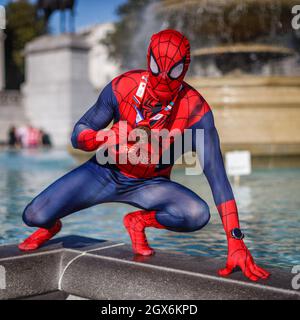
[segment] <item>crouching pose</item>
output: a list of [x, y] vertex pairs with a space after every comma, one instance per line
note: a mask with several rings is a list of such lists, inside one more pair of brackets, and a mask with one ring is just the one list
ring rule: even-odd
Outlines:
[[[135, 70], [124, 73], [111, 81], [103, 90], [94, 106], [85, 113], [75, 126], [72, 136], [73, 147], [86, 151], [93, 151], [110, 144], [107, 139], [108, 131], [104, 130], [110, 122], [114, 123], [110, 131], [116, 138], [113, 146], [117, 155], [115, 163], [100, 163], [97, 155], [52, 184], [36, 197], [25, 209], [23, 216], [24, 221], [28, 226], [40, 228], [18, 246], [22, 250], [35, 250], [59, 232], [62, 226], [61, 219], [70, 214], [101, 203], [118, 202], [133, 205], [140, 210], [127, 214], [124, 218], [124, 224], [130, 236], [134, 253], [142, 255], [150, 255], [154, 253], [153, 249], [148, 245], [144, 229], [150, 227], [170, 230], [176, 232], [190, 232], [199, 230], [207, 224], [210, 218], [209, 208], [205, 201], [186, 187], [170, 180], [170, 174], [174, 160], [166, 164], [160, 161], [154, 163], [142, 161], [135, 163], [119, 161], [120, 155], [124, 151], [123, 138], [128, 136], [132, 130], [139, 128], [148, 135], [153, 131], [159, 132], [164, 129], [177, 131], [184, 135], [188, 128], [192, 134], [192, 150], [197, 151], [197, 129], [202, 129], [204, 133], [203, 153], [204, 157], [202, 163], [204, 172], [210, 185], [217, 208], [219, 212], [228, 241], [228, 257], [226, 267], [218, 272], [223, 276], [229, 275], [236, 266], [240, 267], [247, 278], [254, 281], [268, 277], [269, 273], [255, 264], [251, 255], [243, 241], [244, 235], [240, 229], [237, 209], [231, 187], [225, 172], [219, 144], [219, 140], [211, 109], [200, 93], [183, 81], [190, 63], [190, 46], [187, 38], [175, 30], [164, 30], [152, 36], [148, 50], [147, 61], [147, 70]], [[171, 138], [167, 147], [162, 143], [156, 155], [162, 156], [165, 149], [173, 149]], [[127, 130], [125, 134], [120, 134], [120, 123], [127, 122]], [[127, 144], [128, 153], [135, 149], [135, 145]], [[148, 139], [144, 144], [151, 144]]]

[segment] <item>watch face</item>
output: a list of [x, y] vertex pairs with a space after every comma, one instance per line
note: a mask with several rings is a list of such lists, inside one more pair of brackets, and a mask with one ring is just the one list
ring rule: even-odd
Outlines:
[[238, 228], [234, 228], [236, 229], [233, 229], [231, 233], [233, 237], [233, 238], [241, 240], [242, 238], [243, 240], [244, 235], [240, 229]]

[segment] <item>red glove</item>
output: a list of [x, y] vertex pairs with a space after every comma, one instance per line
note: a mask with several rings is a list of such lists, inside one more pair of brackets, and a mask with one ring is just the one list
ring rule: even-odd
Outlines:
[[232, 273], [233, 269], [236, 267], [240, 267], [245, 276], [251, 280], [256, 281], [260, 279], [265, 279], [269, 277], [270, 273], [256, 265], [248, 249], [244, 243], [243, 240], [239, 240], [232, 237], [231, 232], [234, 229], [239, 227], [238, 215], [235, 200], [230, 200], [218, 206], [218, 210], [225, 230], [228, 242], [228, 254], [226, 266], [224, 269], [220, 269], [218, 273], [222, 276], [227, 276]]
[[[106, 129], [97, 131], [90, 129], [85, 129], [78, 135], [77, 140], [78, 148], [85, 151], [93, 151], [97, 149], [105, 143], [109, 146], [111, 145], [115, 145], [120, 143], [120, 135], [126, 141], [128, 126], [124, 129], [122, 126], [119, 133], [119, 123], [115, 123], [110, 129]], [[114, 135], [116, 139], [112, 139], [110, 144], [109, 140], [112, 135]]]
[[100, 142], [96, 140], [97, 133], [98, 132], [91, 129], [86, 129], [81, 132], [80, 133], [77, 138], [77, 144], [79, 149], [86, 151], [93, 151], [97, 149], [100, 145], [101, 144]]

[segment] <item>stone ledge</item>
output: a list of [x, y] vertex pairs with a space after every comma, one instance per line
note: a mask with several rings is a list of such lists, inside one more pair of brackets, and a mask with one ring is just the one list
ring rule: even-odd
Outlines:
[[89, 46], [83, 36], [74, 34], [62, 34], [57, 36], [49, 35], [41, 36], [35, 39], [26, 45], [25, 54], [41, 52], [46, 52], [58, 50], [63, 49], [70, 49], [81, 50], [85, 51], [89, 50]]
[[239, 87], [253, 87], [262, 86], [266, 87], [271, 86], [277, 86], [296, 87], [300, 86], [300, 76], [273, 76], [251, 75], [229, 76], [217, 77], [189, 77], [186, 81], [195, 87], [201, 85], [201, 87], [226, 87], [230, 86]]
[[[74, 236], [69, 236], [50, 241], [47, 245], [32, 253], [24, 253], [19, 251], [16, 245], [0, 246], [0, 265], [5, 266], [7, 288], [0, 291], [0, 299], [22, 299], [27, 298], [42, 299], [56, 297], [63, 299], [70, 295], [90, 299], [162, 299], [296, 299], [300, 299], [300, 292], [291, 289], [291, 280], [293, 275], [286, 270], [270, 268], [273, 276], [268, 280], [255, 283], [246, 280], [240, 272], [236, 272], [229, 278], [217, 277], [216, 270], [223, 265], [223, 261], [196, 256], [177, 254], [172, 254], [159, 250], [154, 256], [148, 257], [137, 256], [133, 255], [130, 246], [120, 243]], [[56, 293], [59, 289], [63, 294]]]

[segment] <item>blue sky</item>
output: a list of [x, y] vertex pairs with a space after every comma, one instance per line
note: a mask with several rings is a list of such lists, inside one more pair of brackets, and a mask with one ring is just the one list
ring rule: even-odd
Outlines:
[[[77, 0], [76, 11], [76, 30], [80, 29], [83, 27], [97, 23], [100, 23], [114, 21], [117, 19], [116, 10], [119, 5], [126, 2], [126, 0]], [[53, 31], [56, 32], [59, 28], [59, 16], [56, 12], [51, 19], [50, 24]], [[5, 0], [0, 0], [0, 5], [4, 5], [11, 1]], [[37, 2], [32, 0], [31, 0], [31, 2]]]

